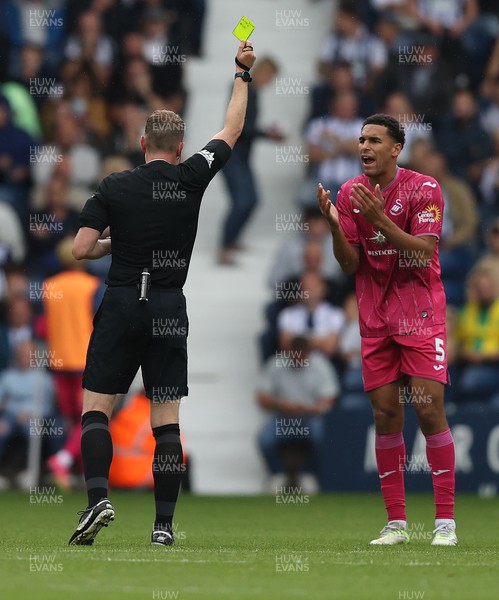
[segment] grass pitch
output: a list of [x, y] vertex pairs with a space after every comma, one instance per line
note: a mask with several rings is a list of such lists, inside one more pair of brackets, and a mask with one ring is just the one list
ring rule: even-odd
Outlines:
[[116, 521], [100, 532], [93, 547], [70, 547], [66, 545], [77, 524], [76, 511], [86, 507], [84, 494], [59, 494], [53, 490], [42, 489], [33, 494], [0, 493], [1, 534], [0, 539], [0, 596], [1, 600], [30, 599], [133, 599], [276, 600], [297, 598], [339, 600], [477, 600], [499, 598], [498, 538], [499, 504], [498, 500], [459, 495], [457, 510], [459, 546], [454, 548], [430, 547], [433, 518], [432, 496], [414, 495], [408, 497], [411, 543], [405, 546], [389, 547], [369, 547], [368, 543], [384, 524], [385, 515], [380, 495], [328, 495], [294, 498], [298, 502], [284, 503], [280, 497], [196, 497], [185, 495], [180, 499], [175, 519], [176, 545], [172, 548], [151, 547], [149, 543], [153, 514], [152, 494], [112, 493], [111, 498], [116, 511]]

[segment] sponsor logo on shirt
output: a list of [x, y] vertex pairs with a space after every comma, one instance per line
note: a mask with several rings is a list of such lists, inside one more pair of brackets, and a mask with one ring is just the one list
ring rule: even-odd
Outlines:
[[390, 211], [389, 211], [391, 215], [395, 216], [399, 214], [403, 211], [403, 207], [402, 202], [400, 198], [398, 198], [390, 209]]
[[196, 153], [204, 157], [206, 160], [210, 169], [211, 169], [211, 167], [215, 157], [214, 153], [210, 152], [206, 149], [204, 149]]
[[421, 187], [428, 186], [434, 188], [438, 187], [436, 183], [429, 182], [431, 181], [427, 181], [423, 183]]
[[380, 231], [374, 231], [373, 229], [374, 236], [371, 238], [366, 238], [371, 241], [375, 241], [377, 244], [381, 245], [386, 243], [386, 238], [382, 232]]
[[432, 204], [427, 206], [424, 210], [418, 213], [418, 217], [419, 223], [438, 223], [441, 219], [441, 212], [438, 206]]

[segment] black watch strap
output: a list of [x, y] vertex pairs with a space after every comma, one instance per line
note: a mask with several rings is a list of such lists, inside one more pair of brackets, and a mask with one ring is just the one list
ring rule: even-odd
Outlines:
[[242, 72], [238, 72], [236, 73], [234, 78], [241, 78], [243, 81], [247, 83], [251, 83], [252, 81], [252, 79], [248, 71], [244, 71]]
[[250, 70], [250, 68], [249, 68], [238, 60], [237, 56], [235, 59], [235, 62], [237, 66], [245, 71], [249, 72]]

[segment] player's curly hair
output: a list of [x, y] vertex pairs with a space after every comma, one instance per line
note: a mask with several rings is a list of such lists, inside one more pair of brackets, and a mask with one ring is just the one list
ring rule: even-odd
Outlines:
[[396, 142], [401, 144], [403, 148], [405, 141], [405, 134], [403, 126], [398, 120], [386, 114], [378, 113], [366, 118], [362, 125], [362, 130], [367, 125], [373, 124], [374, 125], [378, 125], [386, 127], [388, 133]]

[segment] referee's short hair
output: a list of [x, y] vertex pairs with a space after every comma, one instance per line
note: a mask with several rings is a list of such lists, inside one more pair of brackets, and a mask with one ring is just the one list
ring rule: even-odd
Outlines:
[[179, 144], [183, 141], [185, 128], [185, 124], [181, 117], [173, 111], [163, 109], [159, 110], [155, 110], [148, 118], [146, 122], [144, 136], [147, 149], [168, 152], [175, 152]]
[[396, 143], [400, 143], [403, 147], [405, 143], [405, 133], [403, 125], [396, 119], [386, 114], [381, 113], [377, 113], [366, 118], [362, 125], [362, 130], [367, 125], [371, 124], [374, 125], [378, 125], [386, 127], [388, 133]]

